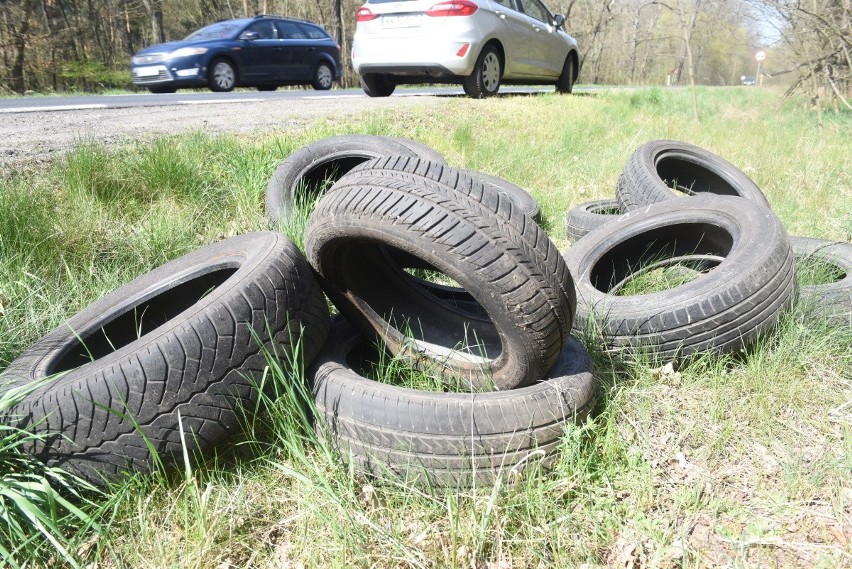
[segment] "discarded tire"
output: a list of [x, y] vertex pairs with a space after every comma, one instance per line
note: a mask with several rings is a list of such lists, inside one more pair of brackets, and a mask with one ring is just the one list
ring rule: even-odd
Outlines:
[[[388, 157], [363, 165], [364, 170], [344, 177], [325, 195], [308, 221], [305, 237], [306, 253], [334, 304], [366, 333], [378, 332], [394, 354], [402, 353], [427, 368], [432, 368], [452, 382], [461, 382], [474, 390], [509, 389], [541, 380], [556, 360], [569, 334], [575, 308], [574, 286], [563, 259], [542, 229], [491, 186], [448, 169], [448, 183], [437, 182], [422, 173], [430, 173], [441, 179], [442, 166], [404, 157]], [[477, 318], [467, 311], [457, 310], [434, 296], [403, 270], [397, 260], [400, 251], [413, 256], [458, 283], [485, 311], [489, 318]], [[375, 174], [375, 170], [387, 170], [389, 174]], [[374, 175], [363, 175], [370, 168]]]
[[336, 319], [325, 349], [308, 372], [320, 418], [334, 444], [359, 470], [434, 486], [466, 486], [476, 482], [492, 482], [499, 476], [519, 471], [533, 460], [543, 459], [546, 464], [551, 461], [566, 424], [584, 419], [594, 405], [595, 386], [591, 362], [580, 342], [573, 338], [568, 340], [557, 361], [544, 380], [528, 387], [499, 393], [472, 394], [422, 391], [376, 382], [364, 376], [357, 363], [372, 353], [371, 342], [344, 319]]
[[642, 145], [632, 155], [622, 171], [616, 187], [616, 197], [622, 211], [628, 211], [677, 197], [684, 194], [691, 195], [711, 194], [737, 196], [745, 198], [768, 208], [769, 204], [759, 187], [743, 172], [719, 156], [705, 149], [686, 143], [668, 140], [655, 140]]
[[807, 284], [799, 288], [799, 301], [804, 304], [807, 312], [814, 320], [826, 322], [833, 325], [852, 326], [852, 243], [842, 242], [804, 237], [790, 237], [800, 274], [805, 264], [805, 272], [816, 273], [820, 281], [826, 281], [819, 284]]
[[[497, 176], [473, 170], [452, 168], [443, 163], [435, 163], [418, 156], [419, 160], [377, 160], [365, 161], [345, 174], [347, 180], [380, 176], [418, 181], [425, 180], [441, 183], [450, 187], [456, 187], [467, 184], [468, 186], [474, 181], [482, 182], [499, 192], [508, 199], [513, 207], [534, 219], [541, 213], [538, 204], [531, 194], [522, 188]], [[461, 181], [460, 177], [469, 178]]]
[[569, 242], [573, 243], [591, 231], [615, 219], [622, 213], [618, 202], [614, 199], [599, 199], [583, 203], [570, 209], [567, 214], [567, 235]]
[[[662, 359], [709, 351], [730, 352], [746, 346], [776, 323], [782, 310], [790, 304], [795, 287], [794, 260], [789, 240], [780, 222], [769, 209], [740, 198], [717, 196], [706, 196], [680, 200], [670, 200], [625, 214], [612, 223], [591, 232], [570, 248], [566, 254], [567, 265], [577, 284], [578, 307], [575, 327], [581, 330], [591, 327], [602, 335], [607, 346], [616, 351], [630, 347], [648, 351]], [[655, 267], [671, 266], [680, 261], [691, 264], [703, 273], [693, 280], [670, 289], [646, 294], [616, 295], [629, 279]]]
[[273, 225], [290, 218], [296, 208], [309, 205], [321, 195], [335, 181], [358, 164], [382, 156], [392, 155], [421, 156], [426, 159], [444, 161], [435, 151], [419, 142], [405, 139], [366, 135], [341, 135], [326, 138], [313, 142], [295, 151], [279, 164], [268, 183], [265, 199], [267, 217]]
[[300, 339], [305, 363], [312, 361], [321, 348], [329, 328], [327, 304], [307, 262], [297, 248], [282, 235], [266, 232], [239, 236], [201, 248], [145, 274], [105, 296], [44, 337], [8, 366], [0, 378], [4, 391], [36, 382], [43, 384], [3, 415], [5, 424], [28, 429], [41, 437], [29, 441], [27, 450], [46, 462], [72, 471], [96, 484], [127, 471], [150, 471], [155, 465], [152, 448], [166, 464], [181, 456], [184, 443], [190, 456], [223, 442], [238, 429], [239, 405], [251, 409], [257, 393], [251, 376], [258, 377], [266, 364], [260, 344], [280, 354], [292, 353]]

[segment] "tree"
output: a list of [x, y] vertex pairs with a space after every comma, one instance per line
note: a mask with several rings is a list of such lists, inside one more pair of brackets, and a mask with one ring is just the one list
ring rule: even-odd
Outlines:
[[788, 91], [788, 96], [798, 92], [807, 93], [820, 110], [822, 100], [827, 99], [851, 109], [850, 98], [852, 94], [852, 0], [756, 0], [755, 5], [761, 15], [775, 22], [781, 45], [790, 53], [790, 66], [775, 74], [794, 73], [796, 77]]

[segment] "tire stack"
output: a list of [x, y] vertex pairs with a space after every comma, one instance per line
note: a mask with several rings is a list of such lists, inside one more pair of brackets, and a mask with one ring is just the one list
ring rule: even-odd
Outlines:
[[[551, 461], [566, 422], [583, 420], [593, 404], [595, 390], [591, 361], [580, 341], [570, 336], [575, 310], [574, 285], [560, 252], [534, 220], [539, 207], [525, 191], [494, 176], [452, 168], [427, 156], [389, 155], [362, 162], [341, 175], [317, 203], [305, 230], [305, 252], [329, 298], [339, 311], [325, 349], [308, 372], [321, 422], [332, 443], [358, 470], [418, 484], [460, 486], [493, 481], [537, 461]], [[442, 391], [427, 391], [373, 381], [365, 376], [365, 361], [375, 360], [383, 350], [445, 384]], [[453, 282], [452, 286], [424, 278], [424, 274], [439, 274]]]
[[[789, 238], [758, 186], [741, 171], [722, 158], [702, 148], [676, 141], [654, 140], [639, 147], [629, 159], [619, 179], [614, 200], [598, 200], [573, 207], [567, 214], [568, 237], [574, 242], [565, 255], [571, 274], [575, 276], [578, 300], [576, 328], [601, 336], [605, 349], [622, 354], [639, 352], [652, 360], [669, 361], [685, 355], [709, 352], [726, 353], [742, 349], [773, 327], [795, 297], [808, 302], [809, 314], [816, 320], [852, 326], [852, 248], [851, 244], [797, 237]], [[646, 294], [619, 295], [631, 278], [646, 270], [675, 265], [686, 266], [701, 277], [666, 291]], [[808, 261], [827, 265], [838, 277], [833, 283], [796, 288], [796, 266]]]
[[[315, 201], [304, 234], [305, 254], [280, 233], [270, 231], [242, 235], [203, 247], [140, 277], [100, 299], [30, 347], [0, 375], [3, 395], [17, 395], [13, 405], [0, 408], [3, 426], [33, 432], [26, 449], [49, 465], [63, 467], [98, 485], [129, 471], [146, 471], [216, 447], [239, 432], [239, 414], [256, 407], [258, 381], [269, 353], [307, 373], [317, 408], [317, 427], [357, 470], [437, 487], [494, 482], [535, 462], [550, 463], [566, 424], [586, 418], [596, 398], [591, 358], [578, 337], [601, 339], [604, 348], [622, 356], [639, 352], [666, 362], [694, 354], [731, 352], [746, 347], [772, 328], [795, 297], [797, 264], [814, 260], [833, 269], [832, 283], [803, 286], [797, 293], [808, 302], [814, 319], [852, 327], [852, 245], [809, 238], [789, 238], [759, 188], [729, 162], [696, 146], [670, 141], [652, 141], [640, 147], [629, 160], [618, 183], [615, 199], [584, 204], [568, 213], [569, 234], [575, 241], [564, 257], [535, 220], [539, 206], [524, 189], [492, 175], [449, 167], [434, 150], [414, 140], [356, 135], [326, 138], [299, 149], [280, 163], [266, 190], [267, 215], [275, 228]], [[386, 352], [442, 385], [436, 392], [369, 380], [368, 367]], [[633, 276], [680, 264], [698, 277], [660, 292], [621, 294]], [[340, 313], [330, 320], [326, 295]], [[671, 188], [691, 196], [679, 200]]]

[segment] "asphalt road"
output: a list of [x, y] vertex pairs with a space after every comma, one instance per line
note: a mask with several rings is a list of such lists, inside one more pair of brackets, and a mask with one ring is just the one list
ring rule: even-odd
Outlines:
[[[322, 91], [287, 89], [271, 92], [240, 90], [228, 94], [203, 91], [180, 91], [174, 94], [136, 94], [89, 96], [30, 96], [0, 99], [0, 173], [38, 166], [82, 143], [112, 145], [149, 143], [160, 137], [198, 130], [210, 134], [235, 134], [260, 137], [265, 133], [297, 132], [311, 127], [317, 119], [353, 117], [362, 112], [394, 110], [404, 114], [410, 108], [445, 110], [448, 98], [467, 98], [458, 86], [439, 87], [401, 88], [389, 98], [370, 98], [359, 89]], [[525, 96], [553, 92], [553, 87], [501, 87], [500, 97]], [[591, 92], [596, 87], [582, 87], [577, 92]]]
[[[154, 94], [150, 93], [107, 95], [69, 96], [45, 96], [21, 97], [0, 99], [0, 113], [17, 113], [106, 109], [182, 105], [207, 105], [249, 102], [253, 103], [294, 100], [319, 100], [368, 99], [361, 89], [339, 89], [324, 91], [290, 89], [271, 92], [264, 92], [249, 90], [240, 90], [228, 93], [218, 93], [203, 91], [179, 91], [173, 94]], [[391, 100], [398, 97], [465, 96], [461, 87], [449, 86], [445, 87], [413, 88], [402, 88], [386, 100]], [[526, 94], [553, 91], [552, 87], [547, 88], [527, 87], [501, 87], [501, 94]]]

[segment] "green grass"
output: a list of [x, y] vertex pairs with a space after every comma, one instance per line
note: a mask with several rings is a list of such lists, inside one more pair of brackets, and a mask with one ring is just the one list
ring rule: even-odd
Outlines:
[[[743, 355], [698, 357], [677, 370], [619, 361], [600, 349], [593, 335], [584, 338], [596, 364], [601, 393], [593, 420], [566, 428], [556, 465], [549, 471], [531, 468], [521, 480], [467, 490], [426, 490], [352, 472], [310, 423], [311, 409], [299, 364], [292, 373], [272, 356], [265, 383], [274, 387], [238, 444], [181, 473], [132, 478], [100, 495], [81, 490], [74, 481], [46, 471], [15, 449], [21, 433], [1, 433], [0, 496], [20, 490], [16, 476], [38, 481], [23, 491], [38, 513], [28, 517], [13, 500], [0, 502], [0, 552], [9, 566], [178, 567], [500, 567], [642, 566], [647, 567], [852, 567], [852, 489], [852, 330], [811, 323], [798, 304], [771, 335]], [[484, 101], [450, 98], [401, 111], [379, 111], [349, 119], [324, 120], [301, 132], [212, 137], [198, 133], [160, 139], [153, 146], [81, 146], [44, 168], [10, 172], [0, 182], [0, 370], [38, 337], [108, 291], [167, 260], [220, 238], [269, 227], [262, 208], [266, 183], [280, 160], [303, 144], [333, 134], [362, 132], [416, 138], [435, 147], [451, 164], [493, 173], [531, 190], [542, 207], [544, 228], [565, 248], [565, 211], [581, 202], [612, 197], [619, 172], [633, 150], [649, 139], [668, 138], [705, 146], [741, 168], [756, 181], [791, 234], [844, 240], [852, 237], [852, 114], [826, 114], [821, 128], [812, 113], [796, 102], [781, 107], [779, 95], [767, 89], [699, 89], [701, 123], [694, 123], [687, 90], [651, 89], [570, 96], [503, 97]], [[658, 273], [635, 289], [677, 284]], [[299, 243], [304, 220], [285, 230]], [[831, 278], [818, 270], [802, 282]]]

